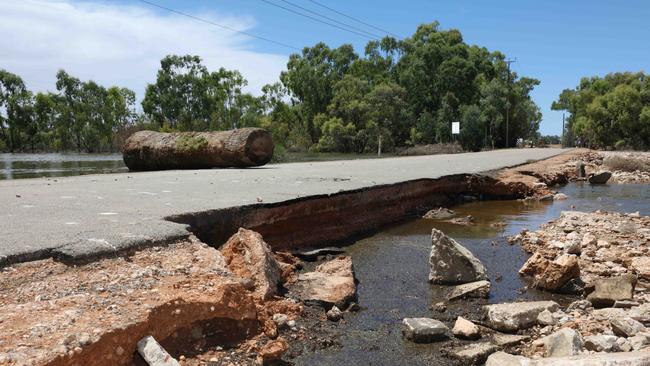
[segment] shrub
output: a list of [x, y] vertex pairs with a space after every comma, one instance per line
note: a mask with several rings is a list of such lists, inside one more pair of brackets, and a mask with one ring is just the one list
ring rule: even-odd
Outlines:
[[605, 157], [603, 163], [612, 170], [616, 170], [629, 172], [640, 171], [650, 172], [650, 161], [635, 157], [616, 154], [617, 155], [609, 155]]

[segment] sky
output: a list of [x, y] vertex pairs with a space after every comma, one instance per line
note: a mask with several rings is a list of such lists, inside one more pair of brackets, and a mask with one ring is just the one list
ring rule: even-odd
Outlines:
[[[248, 91], [257, 95], [264, 84], [277, 81], [289, 55], [299, 49], [323, 41], [333, 47], [349, 42], [361, 54], [368, 38], [325, 25], [270, 5], [267, 1], [286, 7], [292, 6], [281, 0], [147, 0], [157, 4], [239, 30], [280, 42], [295, 49], [253, 38], [160, 9], [136, 0], [0, 0], [0, 68], [20, 75], [32, 91], [54, 91], [55, 74], [60, 68], [83, 80], [92, 79], [106, 86], [115, 85], [132, 88], [141, 99], [147, 83], [154, 82], [160, 59], [168, 54], [197, 54], [209, 68], [239, 69], [249, 82]], [[500, 51], [517, 60], [511, 66], [518, 74], [539, 79], [542, 83], [531, 94], [543, 113], [541, 134], [561, 134], [562, 112], [550, 111], [550, 105], [564, 88], [575, 88], [581, 77], [601, 75], [617, 71], [650, 71], [650, 0], [631, 0], [620, 2], [597, 0], [586, 1], [554, 0], [539, 1], [489, 0], [418, 0], [400, 1], [378, 0], [316, 0], [334, 9], [401, 37], [410, 36], [419, 24], [438, 21], [442, 29], [457, 29], [462, 32], [465, 42]], [[307, 0], [285, 0], [381, 36], [385, 33], [331, 12]]]

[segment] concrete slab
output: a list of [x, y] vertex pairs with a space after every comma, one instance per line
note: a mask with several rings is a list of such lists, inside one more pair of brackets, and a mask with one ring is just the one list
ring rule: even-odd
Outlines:
[[425, 178], [437, 178], [447, 175], [465, 173], [476, 173], [521, 164], [527, 161], [547, 158], [568, 150], [556, 149], [512, 149], [487, 152], [445, 155], [268, 165], [260, 168], [147, 172], [53, 178], [0, 181], [0, 266], [52, 256], [90, 256], [114, 252], [121, 249], [172, 241], [189, 235], [184, 225], [167, 221], [164, 217], [185, 213], [263, 203], [275, 203], [306, 196], [335, 193], [343, 191]]

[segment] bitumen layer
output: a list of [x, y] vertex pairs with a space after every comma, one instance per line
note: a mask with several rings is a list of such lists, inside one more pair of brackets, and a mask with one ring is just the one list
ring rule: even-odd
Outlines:
[[477, 173], [522, 164], [530, 160], [541, 160], [558, 154], [567, 150], [549, 149], [516, 149], [460, 154], [279, 164], [245, 169], [183, 170], [94, 175], [59, 178], [46, 178], [0, 181], [0, 266], [50, 257], [91, 257], [134, 247], [167, 243], [186, 237], [190, 234], [187, 226], [166, 220], [168, 216], [263, 203], [274, 203], [315, 195], [329, 194], [375, 186], [463, 173]]

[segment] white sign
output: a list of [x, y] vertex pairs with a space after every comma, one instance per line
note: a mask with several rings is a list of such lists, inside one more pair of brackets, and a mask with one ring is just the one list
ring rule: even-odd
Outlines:
[[452, 122], [452, 134], [459, 134], [460, 132], [460, 122]]

